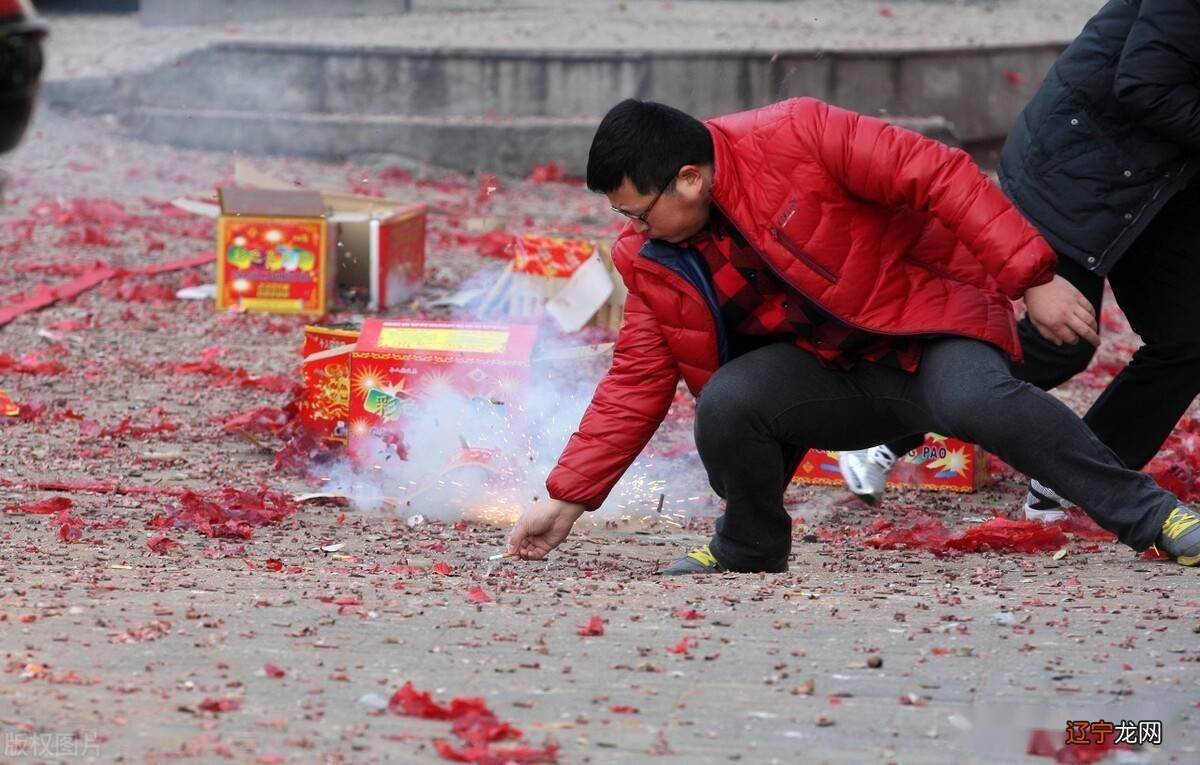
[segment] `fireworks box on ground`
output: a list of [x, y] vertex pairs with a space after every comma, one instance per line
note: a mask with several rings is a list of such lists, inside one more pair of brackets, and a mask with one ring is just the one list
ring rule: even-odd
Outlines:
[[[980, 447], [960, 440], [928, 433], [923, 444], [898, 460], [889, 478], [888, 485], [894, 487], [913, 487], [924, 490], [950, 491], [967, 493], [977, 491], [990, 481], [987, 453]], [[807, 484], [843, 485], [838, 463], [838, 452], [810, 449], [799, 466], [794, 481]]]
[[548, 312], [566, 331], [577, 331], [589, 323], [617, 332], [622, 320], [626, 291], [606, 249], [592, 241], [526, 233], [516, 237], [513, 242], [513, 257], [509, 267], [483, 301], [483, 313], [497, 311], [519, 321], [538, 321]]
[[331, 264], [329, 228], [320, 194], [312, 191], [281, 191], [237, 188], [219, 189], [220, 209], [217, 238], [217, 285], [216, 306], [218, 310], [238, 309], [320, 317], [325, 314], [333, 296], [333, 268]]
[[305, 429], [315, 437], [342, 444], [346, 441], [350, 391], [350, 355], [361, 329], [353, 325], [319, 326], [305, 326], [304, 344], [302, 348], [304, 392], [299, 402], [298, 415]]
[[424, 272], [427, 206], [354, 195], [291, 189], [234, 187], [218, 189], [220, 206], [180, 199], [174, 204], [191, 212], [217, 218], [217, 309], [233, 309], [321, 317], [337, 303], [337, 288], [366, 296], [370, 310], [382, 310], [402, 305], [422, 283]]
[[516, 417], [529, 385], [531, 360], [537, 332], [536, 325], [390, 320], [368, 319], [350, 356], [349, 449], [359, 461], [381, 443], [395, 445], [394, 438], [402, 433], [406, 418], [415, 413], [425, 400], [431, 400], [450, 392], [471, 400], [504, 407], [507, 416]]

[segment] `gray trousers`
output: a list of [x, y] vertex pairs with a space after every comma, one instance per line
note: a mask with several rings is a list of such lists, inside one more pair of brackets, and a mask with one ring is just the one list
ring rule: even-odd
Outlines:
[[807, 448], [835, 450], [861, 449], [916, 433], [936, 432], [980, 445], [1018, 470], [1052, 487], [1136, 551], [1153, 545], [1168, 513], [1180, 503], [1147, 475], [1127, 469], [1066, 405], [1038, 388], [1014, 378], [1001, 351], [980, 341], [941, 337], [926, 342], [919, 370], [914, 374], [876, 363], [861, 363], [848, 373], [823, 367], [815, 357], [789, 343], [772, 344], [740, 356], [720, 368], [701, 392], [695, 420], [696, 444], [714, 490], [728, 502], [725, 513], [717, 522], [711, 549], [722, 566], [737, 571], [782, 570], [791, 545], [791, 521], [783, 507], [783, 492]]

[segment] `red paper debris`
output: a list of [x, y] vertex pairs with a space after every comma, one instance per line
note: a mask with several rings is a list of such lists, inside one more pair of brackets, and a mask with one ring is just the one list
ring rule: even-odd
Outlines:
[[1057, 525], [1047, 525], [1031, 521], [1015, 521], [997, 517], [971, 527], [960, 533], [950, 531], [936, 518], [921, 514], [910, 528], [894, 528], [892, 522], [881, 519], [874, 522], [867, 528], [863, 543], [869, 546], [884, 549], [925, 549], [940, 557], [948, 557], [967, 552], [993, 551], [1026, 553], [1059, 550], [1069, 539]]
[[253, 376], [242, 367], [230, 368], [216, 363], [215, 359], [224, 354], [224, 349], [219, 347], [210, 347], [202, 350], [200, 361], [170, 365], [169, 369], [179, 374], [201, 374], [209, 377], [209, 384], [221, 387], [236, 387], [259, 388], [272, 392], [281, 393], [287, 392], [298, 393], [302, 385], [292, 378], [276, 376]]
[[443, 561], [434, 564], [431, 568], [432, 572], [442, 575], [448, 575], [452, 572], [452, 568], [448, 563]]
[[57, 375], [66, 370], [64, 366], [52, 360], [45, 359], [43, 353], [31, 352], [24, 355], [18, 359], [6, 354], [0, 353], [0, 372], [17, 373], [33, 375]]
[[11, 505], [4, 508], [4, 512], [8, 513], [55, 514], [67, 510], [73, 506], [73, 501], [67, 497], [57, 496], [30, 503], [19, 505]]
[[701, 613], [691, 608], [685, 609], [680, 608], [673, 611], [673, 616], [686, 620], [702, 620], [706, 617]]
[[150, 549], [157, 554], [163, 555], [177, 550], [181, 550], [182, 546], [177, 542], [165, 536], [156, 536], [149, 540], [147, 544]]
[[213, 713], [220, 713], [239, 710], [242, 703], [240, 699], [232, 698], [226, 698], [216, 699], [206, 698], [197, 706], [200, 710]]
[[666, 650], [670, 653], [681, 654], [686, 654], [691, 646], [688, 637], [683, 637], [678, 644], [667, 646]]
[[286, 671], [267, 661], [262, 668], [267, 677], [278, 679], [286, 676]]
[[598, 616], [592, 616], [589, 620], [587, 624], [579, 628], [577, 632], [580, 636], [600, 636], [604, 634], [604, 620]]
[[264, 566], [268, 571], [277, 572], [283, 570], [284, 566], [283, 561], [276, 559], [269, 559], [265, 561]]
[[551, 162], [543, 165], [534, 165], [526, 180], [533, 183], [568, 183], [573, 185], [581, 183], [580, 179], [570, 176], [562, 165], [556, 162]]
[[71, 543], [82, 541], [82, 533], [85, 525], [83, 521], [77, 517], [71, 515], [69, 509], [64, 509], [56, 515], [55, 522], [58, 527], [58, 536], [61, 541]]
[[276, 407], [261, 406], [242, 413], [228, 416], [222, 422], [222, 427], [226, 432], [235, 431], [244, 431], [254, 435], [277, 435], [290, 423], [291, 417], [287, 411]]
[[526, 763], [549, 763], [556, 762], [559, 747], [551, 742], [539, 748], [524, 746], [497, 748], [487, 748], [477, 747], [457, 748], [445, 741], [439, 739], [434, 742], [439, 755], [448, 760], [458, 762], [476, 763], [478, 765], [522, 765]]
[[492, 601], [492, 597], [479, 586], [475, 586], [470, 589], [467, 594], [467, 598], [472, 602], [483, 603]]
[[459, 749], [445, 741], [434, 740], [438, 751], [443, 758], [459, 762], [485, 763], [493, 765], [504, 765], [515, 762], [520, 763], [555, 762], [558, 746], [549, 740], [541, 749], [524, 746], [492, 747], [493, 742], [507, 740], [521, 741], [522, 732], [510, 724], [498, 719], [480, 697], [452, 698], [448, 706], [439, 705], [428, 692], [418, 691], [409, 682], [396, 691], [387, 704], [394, 713], [426, 719], [453, 721], [452, 731], [468, 746]]
[[615, 706], [611, 706], [610, 711], [616, 714], [638, 714], [639, 710], [637, 707], [624, 705], [619, 705]]
[[157, 517], [150, 520], [160, 528], [187, 528], [215, 538], [250, 539], [254, 527], [277, 523], [299, 509], [288, 494], [271, 490], [244, 491], [228, 488], [215, 492], [185, 492], [179, 499], [179, 506], [165, 518]]

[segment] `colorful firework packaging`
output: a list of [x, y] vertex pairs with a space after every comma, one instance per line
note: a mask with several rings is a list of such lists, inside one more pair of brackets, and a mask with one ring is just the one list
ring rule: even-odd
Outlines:
[[329, 442], [342, 443], [346, 441], [350, 399], [350, 354], [359, 335], [357, 325], [338, 325], [334, 326], [305, 326], [303, 377], [304, 391], [298, 406], [299, 419], [305, 430], [312, 436]]
[[217, 290], [216, 305], [218, 310], [237, 309], [321, 317], [326, 313], [333, 294], [333, 275], [329, 257], [330, 245], [324, 205], [318, 192], [224, 188], [219, 190], [221, 214], [218, 219], [217, 256]]
[[505, 417], [514, 420], [524, 398], [530, 377], [530, 363], [537, 332], [535, 325], [400, 321], [368, 319], [350, 357], [350, 396], [348, 438], [351, 455], [358, 460], [370, 453], [373, 439], [386, 442], [402, 431], [405, 421], [418, 411], [421, 401], [452, 393], [489, 408], [504, 407]]
[[[925, 490], [968, 493], [977, 491], [990, 482], [987, 453], [981, 447], [953, 438], [929, 433], [923, 444], [897, 461], [887, 484], [893, 487], [907, 486]], [[806, 454], [798, 469], [794, 480], [800, 483], [826, 485], [842, 485], [843, 481], [838, 465], [838, 452], [812, 449]]]
[[[219, 188], [217, 308], [322, 317], [337, 301], [337, 288], [369, 297], [369, 308], [376, 310], [397, 306], [409, 297], [423, 280], [424, 270], [427, 207], [422, 204], [406, 204], [353, 195], [291, 189]], [[190, 205], [189, 209], [202, 213], [205, 205]]]

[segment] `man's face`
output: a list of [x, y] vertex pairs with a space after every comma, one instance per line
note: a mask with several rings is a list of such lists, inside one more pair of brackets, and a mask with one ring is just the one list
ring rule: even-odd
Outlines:
[[650, 238], [675, 243], [684, 242], [697, 234], [707, 225], [710, 205], [709, 190], [711, 183], [711, 168], [685, 164], [662, 188], [643, 194], [626, 178], [618, 188], [606, 195], [613, 208], [630, 219], [638, 232]]

